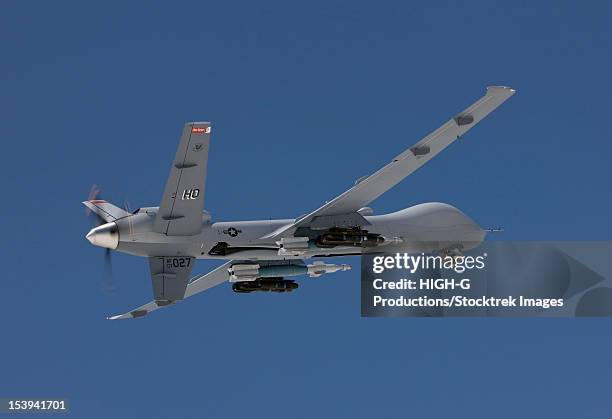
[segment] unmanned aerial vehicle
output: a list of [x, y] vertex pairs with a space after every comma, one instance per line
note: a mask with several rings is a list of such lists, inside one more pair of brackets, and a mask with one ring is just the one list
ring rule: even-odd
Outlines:
[[[267, 292], [290, 292], [299, 287], [293, 278], [300, 275], [315, 277], [349, 269], [349, 265], [328, 263], [320, 259], [369, 253], [388, 252], [400, 246], [403, 251], [418, 252], [435, 252], [452, 255], [473, 248], [483, 241], [486, 231], [458, 209], [444, 203], [424, 203], [387, 214], [375, 215], [369, 204], [457, 140], [515, 93], [510, 87], [488, 87], [485, 95], [430, 134], [392, 159], [389, 163], [371, 175], [358, 179], [352, 187], [313, 211], [296, 218], [252, 221], [214, 221], [204, 207], [206, 175], [211, 133], [211, 122], [188, 122], [184, 127], [159, 207], [143, 207], [132, 213], [101, 199], [91, 199], [82, 203], [99, 218], [101, 223], [85, 236], [95, 246], [148, 258], [153, 292], [152, 301], [124, 314], [113, 316], [108, 319], [124, 319], [140, 317], [226, 282], [238, 293]], [[220, 259], [226, 262], [207, 274], [190, 277], [195, 259]]]

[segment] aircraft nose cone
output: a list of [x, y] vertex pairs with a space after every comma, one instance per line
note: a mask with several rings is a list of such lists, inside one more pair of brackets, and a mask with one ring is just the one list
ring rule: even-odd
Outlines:
[[85, 236], [88, 241], [92, 244], [100, 247], [112, 249], [116, 249], [118, 245], [119, 240], [119, 236], [117, 226], [114, 222], [111, 222], [94, 228]]

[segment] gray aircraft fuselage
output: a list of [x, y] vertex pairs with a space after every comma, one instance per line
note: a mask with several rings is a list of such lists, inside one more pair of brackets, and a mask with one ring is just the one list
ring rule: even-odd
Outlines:
[[[212, 222], [208, 212], [203, 213], [203, 227], [200, 234], [192, 236], [169, 236], [152, 231], [158, 207], [141, 208], [137, 213], [108, 224], [114, 229], [114, 238], [117, 242], [116, 250], [122, 252], [139, 256], [190, 256], [200, 259], [221, 259], [264, 260], [297, 259], [361, 254], [366, 248], [350, 246], [336, 246], [332, 248], [319, 248], [313, 245], [303, 256], [278, 256], [279, 245], [272, 239], [267, 241], [260, 238], [294, 221], [293, 219], [283, 219], [248, 221]], [[424, 203], [389, 214], [364, 216], [370, 225], [364, 227], [369, 232], [379, 234], [386, 239], [383, 244], [375, 247], [375, 251], [390, 251], [397, 246], [408, 252], [429, 252], [458, 245], [465, 250], [475, 247], [483, 241], [486, 232], [461, 211], [447, 204], [437, 203]], [[228, 248], [227, 254], [209, 254], [217, 243], [226, 243]]]

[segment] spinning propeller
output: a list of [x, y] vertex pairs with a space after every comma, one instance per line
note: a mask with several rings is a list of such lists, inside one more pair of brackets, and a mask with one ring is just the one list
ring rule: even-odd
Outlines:
[[[111, 249], [105, 247], [104, 252], [104, 278], [102, 284], [103, 290], [105, 294], [112, 295], [116, 289], [113, 279], [112, 270], [112, 260]], [[93, 227], [99, 227], [107, 222], [88, 208], [86, 208], [86, 214], [92, 221]], [[99, 199], [101, 198], [100, 190], [96, 184], [93, 184], [88, 195], [88, 201]]]

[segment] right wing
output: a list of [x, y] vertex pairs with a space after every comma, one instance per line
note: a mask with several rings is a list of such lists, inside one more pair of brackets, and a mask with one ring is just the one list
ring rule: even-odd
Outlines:
[[191, 122], [185, 124], [179, 144], [164, 191], [154, 225], [154, 231], [171, 236], [185, 236], [199, 234], [202, 228], [202, 213], [204, 205], [205, 180], [206, 176], [211, 127], [210, 122]]
[[299, 227], [326, 228], [324, 227], [367, 225], [367, 221], [356, 211], [368, 204], [401, 181], [426, 163], [468, 131], [514, 94], [515, 90], [508, 87], [493, 86], [488, 88], [484, 96], [436, 130], [394, 158], [390, 163], [371, 175], [358, 180], [354, 186], [314, 211], [298, 219], [294, 223], [284, 226], [261, 238], [268, 239], [289, 235]]
[[[204, 275], [197, 276], [189, 280], [183, 299], [186, 298], [211, 288], [229, 280], [229, 276], [228, 269], [234, 261], [229, 261], [212, 271]], [[173, 304], [173, 302], [159, 301], [152, 301], [124, 314], [108, 317], [109, 320], [126, 319], [141, 317], [146, 315], [151, 312], [163, 307]]]

